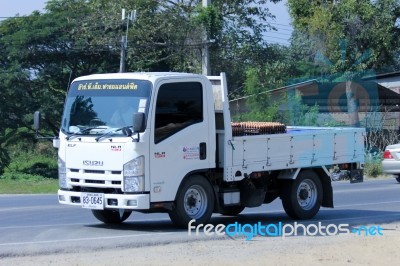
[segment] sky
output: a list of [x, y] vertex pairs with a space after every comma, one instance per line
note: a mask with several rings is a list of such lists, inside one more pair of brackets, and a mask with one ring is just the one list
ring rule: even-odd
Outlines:
[[43, 11], [45, 4], [46, 0], [0, 0], [0, 17], [10, 17], [17, 15], [17, 14], [22, 15], [29, 15], [35, 10]]
[[275, 27], [278, 30], [269, 32], [265, 35], [266, 40], [272, 42], [287, 45], [289, 44], [289, 39], [292, 31], [291, 20], [286, 6], [287, 0], [283, 0], [277, 4], [269, 3], [268, 7], [271, 13], [276, 17], [274, 21], [270, 21], [271, 25]]
[[[265, 39], [270, 42], [282, 44], [287, 45], [292, 29], [290, 25], [290, 18], [287, 9], [286, 4], [287, 0], [283, 0], [277, 4], [269, 3], [268, 6], [272, 14], [276, 16], [276, 19], [273, 21], [269, 21], [278, 31], [272, 31], [265, 34]], [[35, 9], [41, 12], [45, 12], [44, 11], [45, 4], [47, 0], [0, 0], [0, 20], [5, 17], [12, 17], [18, 14], [21, 16], [31, 14]]]

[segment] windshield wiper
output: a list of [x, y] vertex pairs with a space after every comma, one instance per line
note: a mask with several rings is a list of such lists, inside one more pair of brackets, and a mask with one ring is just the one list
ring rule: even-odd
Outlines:
[[98, 142], [101, 139], [107, 136], [115, 133], [124, 129], [125, 128], [127, 127], [121, 127], [123, 128], [119, 128], [117, 129], [111, 130], [105, 133], [104, 134], [97, 137], [94, 139]]
[[67, 136], [66, 139], [67, 140], [71, 139], [72, 137], [76, 137], [85, 133], [86, 133], [91, 130], [96, 129], [107, 129], [103, 127], [105, 126], [96, 126], [94, 127], [90, 127], [83, 129], [78, 132], [73, 132], [75, 133], [66, 132], [71, 134]]
[[74, 137], [77, 137], [79, 132], [75, 133], [67, 132], [67, 134], [70, 134], [66, 136], [66, 140], [69, 140]]

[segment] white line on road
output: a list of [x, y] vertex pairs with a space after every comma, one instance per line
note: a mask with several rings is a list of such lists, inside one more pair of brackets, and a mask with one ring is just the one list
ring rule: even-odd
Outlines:
[[59, 209], [63, 207], [60, 205], [37, 205], [35, 206], [18, 207], [6, 208], [0, 208], [0, 212], [14, 211], [29, 210], [39, 210], [44, 209], [48, 210], [53, 209]]
[[[26, 228], [39, 228], [50, 227], [69, 226], [76, 226], [83, 225], [88, 226], [93, 224], [83, 223], [69, 223], [67, 224], [53, 224], [37, 225], [33, 225], [29, 226], [29, 225], [18, 226], [0, 227], [0, 230], [19, 229]], [[126, 221], [126, 223], [133, 222], [145, 222], [156, 221], [153, 219], [144, 219], [140, 220]], [[161, 221], [170, 221], [170, 219], [168, 218], [157, 218], [156, 222]], [[100, 223], [98, 224], [102, 225], [104, 224]]]
[[[372, 218], [370, 219], [377, 218], [381, 218], [396, 217], [400, 217], [400, 213], [397, 213], [393, 214], [376, 215], [368, 216], [361, 216], [349, 218], [348, 217], [342, 218], [325, 219], [319, 220], [317, 221], [325, 221], [323, 222], [331, 221], [335, 221], [346, 220], [344, 221], [351, 220], [363, 219], [367, 219]], [[372, 220], [366, 223], [363, 223], [364, 225], [369, 224], [374, 224]]]
[[363, 206], [374, 205], [385, 204], [400, 203], [400, 201], [390, 201], [386, 202], [375, 202], [367, 203], [351, 204], [335, 206], [335, 208], [345, 208], [350, 207]]
[[[354, 204], [338, 205], [334, 207], [334, 209], [343, 208], [355, 207], [360, 206], [365, 206], [374, 205], [385, 204], [400, 203], [400, 201], [388, 201], [386, 202], [378, 202], [362, 203]], [[262, 211], [264, 212], [256, 211], [247, 211], [247, 210], [243, 213], [246, 214], [269, 213], [273, 213], [277, 211]]]
[[13, 246], [19, 245], [40, 244], [47, 244], [65, 242], [83, 241], [94, 240], [118, 239], [120, 238], [141, 237], [157, 236], [162, 235], [176, 234], [178, 232], [159, 232], [161, 233], [138, 234], [117, 236], [101, 237], [85, 238], [65, 239], [52, 240], [44, 241], [38, 241], [18, 242], [4, 243], [0, 244], [0, 246]]

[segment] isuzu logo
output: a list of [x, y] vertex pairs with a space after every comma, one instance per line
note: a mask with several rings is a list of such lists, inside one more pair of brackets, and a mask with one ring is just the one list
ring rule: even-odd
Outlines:
[[83, 160], [83, 165], [88, 166], [103, 166], [103, 161], [85, 160]]

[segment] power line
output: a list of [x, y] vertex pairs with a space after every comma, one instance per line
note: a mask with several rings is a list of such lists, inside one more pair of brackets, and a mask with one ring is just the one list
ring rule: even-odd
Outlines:
[[273, 27], [276, 29], [284, 31], [292, 32], [294, 30], [292, 29], [288, 29], [277, 27]]
[[275, 25], [277, 25], [285, 27], [293, 28], [291, 25], [287, 24], [283, 24], [272, 22], [267, 22], [267, 23]]
[[289, 44], [290, 43], [286, 42], [273, 41], [265, 40], [270, 44], [277, 44], [286, 46], [289, 45]]
[[268, 34], [274, 34], [287, 36], [291, 36], [291, 34], [286, 33], [282, 33], [274, 31], [269, 31], [265, 33]]
[[275, 39], [288, 41], [289, 40], [285, 38], [281, 38], [273, 36], [265, 36], [263, 37]]

